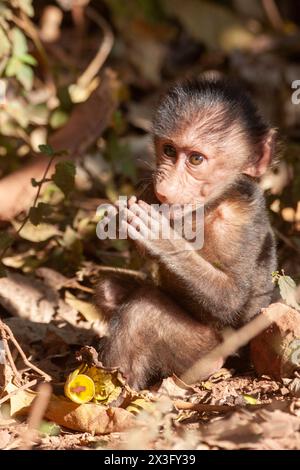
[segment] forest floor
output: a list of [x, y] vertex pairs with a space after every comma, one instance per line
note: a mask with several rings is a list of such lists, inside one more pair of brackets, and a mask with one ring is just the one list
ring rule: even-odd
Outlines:
[[[97, 344], [97, 338], [105, 332], [105, 324], [98, 317], [91, 303], [78, 297], [89, 297], [90, 293], [82, 292], [84, 272], [79, 273], [77, 278], [69, 279], [48, 268], [40, 268], [35, 275], [12, 274], [0, 280], [0, 292], [1, 304], [6, 298], [7, 306], [14, 315], [5, 318], [7, 344], [11, 352], [11, 357], [0, 369], [2, 378], [6, 383], [4, 397], [0, 415], [0, 449], [30, 448], [39, 449], [274, 449], [296, 449], [300, 447], [300, 376], [296, 371], [293, 378], [276, 381], [267, 376], [258, 376], [244, 356], [234, 355], [226, 366], [207, 380], [189, 386], [176, 377], [169, 377], [152, 389], [138, 393], [128, 387], [118, 371], [109, 371], [109, 379], [101, 377], [101, 392], [106, 401], [96, 403], [73, 402], [65, 398], [63, 388], [68, 376], [82, 364], [89, 361], [83, 354], [78, 358], [80, 346]], [[36, 385], [50, 376], [53, 389], [46, 391], [39, 388], [36, 394]], [[28, 408], [37, 394], [40, 400], [37, 407]], [[39, 409], [46, 410], [46, 420], [39, 416]], [[91, 275], [91, 265], [87, 265], [85, 273]], [[25, 354], [26, 363], [18, 350], [19, 346]]]

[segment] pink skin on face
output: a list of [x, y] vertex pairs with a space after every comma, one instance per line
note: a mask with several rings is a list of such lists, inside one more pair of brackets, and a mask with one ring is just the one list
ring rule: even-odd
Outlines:
[[[228, 152], [227, 142], [217, 145], [200, 143], [199, 138], [194, 142], [185, 135], [182, 139], [176, 138], [176, 142], [170, 139], [165, 139], [159, 140], [156, 144], [157, 163], [158, 173], [154, 183], [154, 187], [157, 198], [161, 203], [174, 204], [181, 204], [204, 203], [210, 198], [217, 194], [226, 181], [231, 181], [232, 175], [240, 171], [240, 159], [231, 158]], [[168, 153], [172, 153], [171, 157]]]

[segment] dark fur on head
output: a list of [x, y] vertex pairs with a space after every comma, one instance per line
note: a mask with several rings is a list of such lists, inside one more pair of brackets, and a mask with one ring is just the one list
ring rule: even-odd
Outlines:
[[[166, 137], [179, 133], [191, 125], [199, 128], [199, 131], [210, 138], [214, 137], [219, 140], [228, 136], [235, 127], [235, 135], [240, 135], [249, 145], [250, 152], [248, 161], [254, 163], [261, 154], [262, 146], [270, 134], [271, 128], [264, 119], [251, 99], [242, 87], [227, 78], [213, 77], [189, 79], [172, 86], [162, 98], [153, 118], [153, 133], [155, 138]], [[276, 134], [273, 130], [272, 137], [272, 158], [275, 154]]]

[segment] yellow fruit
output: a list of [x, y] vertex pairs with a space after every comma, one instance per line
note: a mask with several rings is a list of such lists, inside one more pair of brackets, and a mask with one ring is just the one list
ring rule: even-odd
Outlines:
[[86, 375], [79, 373], [82, 369], [82, 368], [77, 369], [71, 374], [69, 376], [65, 384], [64, 388], [64, 392], [67, 397], [74, 402], [80, 404], [86, 403], [92, 400], [95, 394], [95, 385], [92, 379]]
[[95, 367], [91, 367], [85, 372], [94, 382], [95, 386], [95, 394], [94, 399], [97, 403], [98, 401], [102, 402], [106, 401], [107, 404], [117, 399], [120, 394], [122, 390], [119, 382], [115, 379], [113, 375], [99, 368]]

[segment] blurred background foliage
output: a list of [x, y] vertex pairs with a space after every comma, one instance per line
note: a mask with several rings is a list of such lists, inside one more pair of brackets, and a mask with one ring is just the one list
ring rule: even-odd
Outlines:
[[[263, 113], [279, 131], [283, 144], [280, 162], [260, 181], [267, 194], [270, 213], [278, 239], [280, 267], [299, 280], [300, 248], [300, 105], [292, 103], [292, 82], [300, 79], [300, 1], [245, 0], [56, 0], [0, 0], [0, 213], [2, 233], [0, 241], [4, 266], [29, 272], [42, 265], [49, 266], [65, 274], [90, 278], [98, 265], [140, 268], [144, 262], [125, 241], [98, 241], [95, 232], [97, 206], [105, 199], [113, 200], [120, 194], [134, 194], [150, 181], [153, 158], [150, 134], [152, 110], [161, 92], [175, 80], [187, 75], [200, 75], [209, 71], [214, 71], [240, 80], [255, 99]], [[35, 168], [41, 158], [40, 151], [50, 160], [56, 151], [68, 151], [68, 161], [64, 156], [53, 177], [37, 178], [34, 169], [28, 180], [28, 168]], [[40, 192], [33, 208], [26, 207], [24, 190], [24, 208], [17, 189], [25, 184]], [[107, 93], [103, 93], [98, 101], [94, 98], [103, 85], [107, 72], [112, 78]], [[104, 117], [106, 122], [101, 127], [95, 124]], [[74, 186], [74, 171], [71, 161], [77, 166]], [[49, 142], [52, 146], [41, 147]]]

